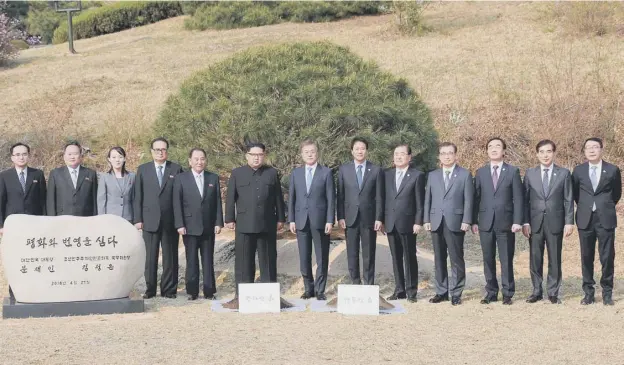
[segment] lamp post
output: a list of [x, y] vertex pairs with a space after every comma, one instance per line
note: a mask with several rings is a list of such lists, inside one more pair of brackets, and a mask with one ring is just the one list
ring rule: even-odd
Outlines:
[[[73, 12], [77, 12], [82, 10], [82, 6], [81, 1], [72, 2], [64, 1], [54, 1], [55, 8], [56, 12], [67, 12], [68, 28], [68, 35], [69, 51], [73, 54], [77, 53], [74, 48], [73, 43], [73, 28], [72, 24]], [[74, 5], [71, 3], [75, 3], [75, 6], [64, 7], [61, 3]]]

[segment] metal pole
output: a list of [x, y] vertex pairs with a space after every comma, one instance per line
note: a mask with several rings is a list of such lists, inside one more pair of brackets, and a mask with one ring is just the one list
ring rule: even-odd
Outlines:
[[73, 34], [72, 17], [73, 19], [72, 11], [67, 11], [68, 19], [68, 37], [69, 49], [72, 54], [76, 54], [76, 52], [73, 45]]

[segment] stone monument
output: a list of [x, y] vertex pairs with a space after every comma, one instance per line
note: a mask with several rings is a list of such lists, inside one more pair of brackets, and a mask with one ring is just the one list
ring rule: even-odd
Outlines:
[[6, 218], [0, 250], [5, 276], [14, 294], [14, 299], [5, 297], [3, 308], [3, 318], [13, 318], [144, 312], [143, 299], [130, 297], [135, 283], [142, 277], [145, 265], [145, 246], [141, 234], [131, 223], [116, 215], [102, 215], [91, 217], [59, 216], [54, 217], [17, 214]]

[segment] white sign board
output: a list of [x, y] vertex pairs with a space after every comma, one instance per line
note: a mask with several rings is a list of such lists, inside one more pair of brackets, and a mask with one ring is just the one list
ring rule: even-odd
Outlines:
[[33, 216], [21, 214], [8, 216], [4, 224], [4, 233], [0, 247], [5, 276], [18, 302], [31, 303], [68, 302], [126, 298], [133, 289], [136, 282], [143, 276], [146, 254], [144, 242], [140, 233], [130, 222], [116, 215], [102, 215], [90, 217], [62, 216]]
[[241, 283], [239, 286], [239, 313], [280, 313], [280, 283]]
[[353, 315], [379, 315], [379, 285], [338, 285], [338, 297], [337, 310], [339, 313]]

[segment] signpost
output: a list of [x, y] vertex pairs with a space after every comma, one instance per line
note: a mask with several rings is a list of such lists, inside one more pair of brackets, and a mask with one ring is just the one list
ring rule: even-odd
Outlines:
[[[54, 1], [56, 12], [66, 12], [68, 21], [68, 37], [69, 49], [72, 54], [76, 54], [77, 53], [74, 48], [73, 43], [73, 28], [72, 24], [73, 12], [77, 12], [82, 10], [82, 6], [81, 1], [72, 2], [64, 1]], [[63, 5], [60, 5], [60, 3], [66, 4], [70, 4], [70, 6], [64, 7]], [[71, 5], [76, 5], [72, 7]]]

